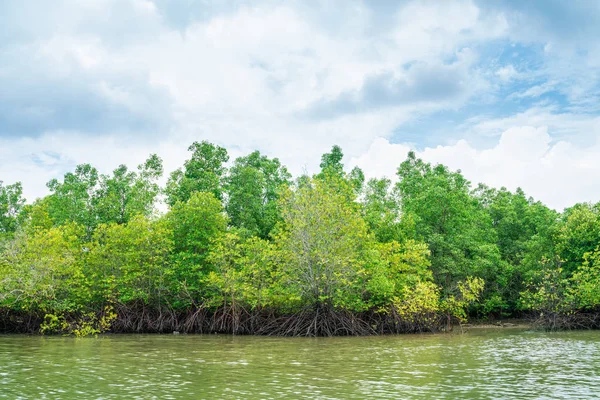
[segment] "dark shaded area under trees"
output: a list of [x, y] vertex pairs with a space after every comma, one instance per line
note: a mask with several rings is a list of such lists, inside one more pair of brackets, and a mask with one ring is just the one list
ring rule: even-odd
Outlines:
[[[411, 154], [399, 165], [397, 184], [386, 178], [366, 181], [359, 167], [345, 173], [342, 150], [337, 146], [322, 156], [320, 173], [295, 179], [277, 159], [268, 158], [257, 151], [228, 164], [227, 149], [205, 142], [190, 145], [191, 158], [171, 174], [164, 189], [157, 184], [163, 173], [162, 160], [154, 154], [134, 171], [122, 165], [110, 175], [101, 175], [91, 164], [80, 165], [61, 179], [48, 182], [49, 195], [28, 205], [23, 198], [21, 183], [0, 184], [0, 331], [87, 334], [102, 332], [210, 332], [298, 336], [375, 334], [445, 330], [472, 317], [492, 318], [529, 315], [546, 328], [600, 328], [600, 204], [581, 203], [558, 213], [522, 193], [473, 185], [460, 174], [442, 165], [430, 165]], [[162, 195], [170, 209], [160, 214], [155, 205]]]

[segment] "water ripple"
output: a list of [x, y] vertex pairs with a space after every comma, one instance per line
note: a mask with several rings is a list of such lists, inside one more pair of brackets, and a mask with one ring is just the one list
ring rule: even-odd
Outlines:
[[187, 335], [169, 336], [147, 335], [108, 335], [96, 338], [0, 336], [0, 399], [200, 399], [229, 398], [233, 399], [268, 398], [363, 399], [367, 398], [438, 399], [593, 399], [600, 393], [600, 332], [542, 333], [510, 330], [475, 330], [465, 335], [412, 335], [358, 338], [332, 338], [306, 339]]

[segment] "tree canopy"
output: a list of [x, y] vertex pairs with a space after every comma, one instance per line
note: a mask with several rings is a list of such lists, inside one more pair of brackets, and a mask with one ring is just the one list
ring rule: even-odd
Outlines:
[[123, 163], [110, 174], [102, 174], [91, 164], [83, 164], [47, 184], [49, 195], [26, 204], [21, 183], [0, 184], [0, 324], [5, 330], [87, 334], [110, 330], [116, 332], [167, 332], [171, 330], [294, 335], [364, 334], [445, 330], [472, 317], [483, 318], [535, 315], [547, 326], [600, 327], [600, 204], [580, 203], [560, 213], [525, 195], [525, 191], [471, 184], [461, 172], [420, 160], [412, 151], [399, 164], [396, 177], [367, 179], [359, 167], [345, 167], [343, 151], [338, 145], [322, 155], [319, 172], [294, 178], [280, 161], [255, 151], [230, 162], [226, 148], [204, 141], [190, 145], [191, 157], [162, 184], [163, 160], [153, 154], [133, 171]]

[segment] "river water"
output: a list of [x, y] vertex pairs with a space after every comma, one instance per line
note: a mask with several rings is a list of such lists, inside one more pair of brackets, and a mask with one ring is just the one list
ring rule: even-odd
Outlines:
[[474, 329], [464, 334], [408, 335], [356, 338], [277, 338], [213, 335], [107, 335], [94, 338], [52, 337], [10, 335], [0, 336], [0, 399], [251, 399], [286, 398], [355, 399], [375, 398], [388, 399], [519, 399], [523, 398], [576, 399], [600, 398], [600, 331], [548, 333], [506, 328], [502, 329]]

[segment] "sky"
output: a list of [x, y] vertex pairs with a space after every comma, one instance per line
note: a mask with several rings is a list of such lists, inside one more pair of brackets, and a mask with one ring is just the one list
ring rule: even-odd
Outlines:
[[472, 182], [513, 190], [520, 187], [529, 195], [558, 210], [583, 201], [600, 201], [600, 38], [600, 3], [595, 1], [427, 1], [347, 0], [331, 1], [83, 0], [4, 0], [0, 2], [0, 180], [6, 184], [21, 181], [28, 201], [47, 194], [46, 182], [74, 169], [77, 164], [90, 163], [106, 174], [122, 163], [134, 168], [154, 152], [163, 158], [166, 173], [180, 167], [188, 156], [187, 147], [194, 141], [207, 140], [227, 148], [232, 159], [255, 150], [279, 159], [295, 174], [317, 172], [321, 154], [337, 143], [344, 150], [346, 167], [360, 166], [368, 177], [393, 176], [410, 149], [425, 160], [458, 169]]

